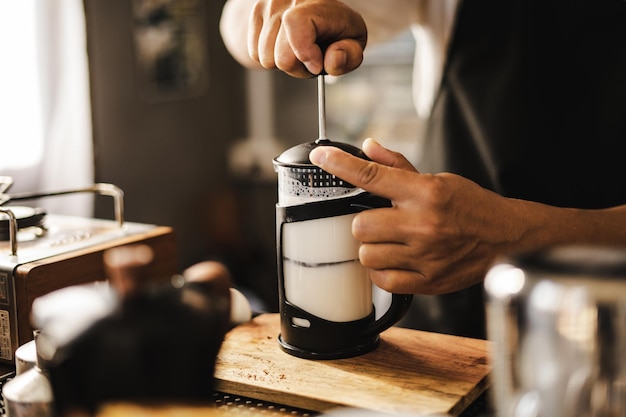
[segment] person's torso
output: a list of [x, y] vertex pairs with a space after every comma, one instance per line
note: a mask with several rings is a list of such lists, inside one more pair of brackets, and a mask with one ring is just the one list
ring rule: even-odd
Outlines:
[[619, 0], [592, 0], [570, 1], [548, 0], [465, 0], [461, 4], [440, 90], [432, 112], [423, 158], [419, 169], [430, 172], [448, 171], [462, 175], [503, 195], [561, 206], [596, 208], [626, 203], [626, 165], [622, 160], [626, 150], [626, 2]]

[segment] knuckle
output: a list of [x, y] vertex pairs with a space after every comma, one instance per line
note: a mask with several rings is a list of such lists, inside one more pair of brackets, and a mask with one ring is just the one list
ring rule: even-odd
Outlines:
[[260, 55], [258, 61], [263, 68], [268, 69], [272, 69], [276, 68], [276, 66], [274, 61], [272, 57], [268, 57], [267, 55]]
[[297, 7], [293, 7], [288, 9], [283, 12], [281, 18], [284, 25], [290, 26], [297, 27], [301, 26], [303, 17], [301, 10]]
[[303, 64], [299, 61], [292, 55], [287, 56], [287, 54], [278, 54], [274, 59], [275, 67], [280, 70], [295, 77], [299, 78], [303, 78], [309, 75], [305, 68]]
[[424, 194], [430, 201], [437, 202], [446, 200], [448, 192], [446, 184], [441, 178], [435, 175], [427, 174], [422, 174], [422, 176], [428, 177], [429, 181], [425, 181], [422, 185], [422, 190]]
[[274, 57], [274, 61], [277, 68], [285, 72], [288, 72], [294, 69], [294, 60], [286, 57], [284, 55], [278, 54]]
[[298, 18], [298, 13], [297, 9], [293, 8], [289, 8], [291, 9], [287, 9], [282, 13], [281, 20], [283, 25], [293, 25]]
[[251, 9], [251, 16], [255, 17], [259, 16], [263, 17], [265, 9], [266, 6], [264, 1], [259, 1], [254, 4], [253, 5]]
[[290, 5], [288, 0], [260, 0], [257, 4], [261, 6], [266, 16], [272, 16], [279, 15], [287, 11]]
[[259, 50], [255, 47], [251, 47], [248, 49], [248, 53], [251, 59], [255, 62], [260, 63], [260, 59], [258, 51]]
[[380, 174], [380, 168], [378, 164], [371, 162], [367, 162], [369, 163], [364, 164], [358, 169], [356, 173], [359, 183], [363, 185], [364, 188], [375, 183], [377, 179]]

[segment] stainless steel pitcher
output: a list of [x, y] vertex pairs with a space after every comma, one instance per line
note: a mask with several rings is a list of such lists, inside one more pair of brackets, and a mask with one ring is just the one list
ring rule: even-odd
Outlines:
[[494, 405], [499, 417], [514, 417], [626, 416], [626, 248], [582, 247], [562, 247], [547, 251], [513, 256], [498, 262], [488, 273], [485, 280], [488, 337], [493, 343], [493, 393]]

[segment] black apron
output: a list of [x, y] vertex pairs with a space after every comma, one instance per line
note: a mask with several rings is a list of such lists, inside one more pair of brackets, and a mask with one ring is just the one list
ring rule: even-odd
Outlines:
[[[460, 5], [439, 93], [436, 99], [425, 139], [424, 159], [417, 167], [423, 172], [452, 172], [463, 176], [504, 196], [525, 199], [562, 207], [597, 208], [626, 204], [626, 0], [463, 0]], [[470, 289], [439, 297], [422, 297], [414, 301], [414, 310], [406, 322], [411, 327], [475, 337], [485, 337], [482, 284]]]

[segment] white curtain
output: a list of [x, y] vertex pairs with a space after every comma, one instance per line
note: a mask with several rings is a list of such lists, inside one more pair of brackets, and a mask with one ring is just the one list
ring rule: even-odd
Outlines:
[[[9, 192], [54, 191], [86, 187], [94, 182], [91, 115], [84, 7], [82, 0], [0, 0], [0, 53], [3, 57], [3, 63], [0, 67], [0, 175], [13, 176], [14, 185]], [[52, 213], [91, 216], [93, 209], [93, 195], [41, 199], [37, 204]]]

